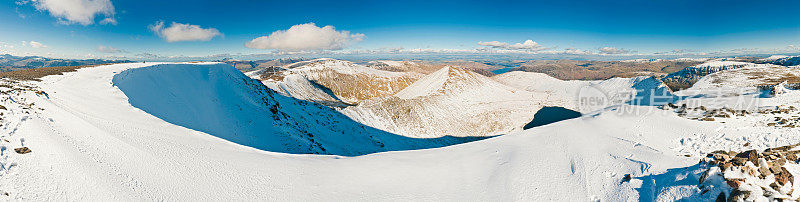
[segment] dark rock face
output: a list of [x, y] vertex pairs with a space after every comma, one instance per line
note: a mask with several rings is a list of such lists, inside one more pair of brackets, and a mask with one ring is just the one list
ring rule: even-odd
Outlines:
[[581, 117], [583, 115], [579, 112], [575, 111], [561, 107], [554, 107], [544, 107], [537, 112], [534, 116], [534, 119], [523, 127], [523, 129], [529, 129], [531, 128], [549, 124], [564, 120]]

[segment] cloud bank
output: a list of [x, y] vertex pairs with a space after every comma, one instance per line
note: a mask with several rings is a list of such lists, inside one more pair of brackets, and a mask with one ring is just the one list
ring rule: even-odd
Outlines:
[[[93, 24], [97, 15], [101, 15], [106, 17], [100, 24], [116, 24], [116, 20], [114, 19], [115, 9], [110, 0], [31, 0], [30, 2], [40, 11], [47, 11], [50, 15], [59, 19], [59, 21], [65, 24], [70, 24], [77, 23], [85, 26], [88, 25]], [[27, 4], [29, 1], [18, 1], [17, 4]]]
[[173, 21], [169, 27], [165, 27], [163, 21], [159, 21], [154, 24], [149, 26], [149, 29], [154, 32], [163, 39], [168, 42], [193, 41], [208, 41], [217, 36], [223, 35], [216, 28], [202, 28], [197, 25], [185, 24], [174, 22]]
[[284, 51], [297, 51], [320, 50], [340, 50], [353, 44], [361, 41], [365, 38], [365, 34], [356, 33], [352, 34], [348, 31], [338, 31], [332, 26], [317, 27], [314, 23], [308, 23], [291, 26], [288, 30], [282, 30], [276, 31], [267, 36], [258, 37], [246, 43], [245, 46], [249, 48], [262, 49], [272, 49]]
[[[47, 46], [42, 44], [42, 43], [34, 41], [31, 41], [27, 43], [27, 45], [29, 45], [34, 48], [47, 48]], [[23, 40], [23, 45], [25, 45], [26, 44]]]
[[607, 54], [611, 55], [616, 54], [622, 54], [631, 53], [632, 51], [625, 49], [613, 47], [602, 47], [597, 49], [602, 53], [600, 54]]
[[548, 49], [537, 43], [531, 40], [527, 40], [522, 43], [511, 44], [503, 42], [496, 41], [484, 42], [478, 42], [478, 45], [494, 48], [506, 50], [519, 50], [538, 51]]
[[109, 46], [105, 46], [102, 45], [98, 46], [96, 50], [99, 52], [106, 53], [119, 53], [124, 52], [126, 51]]

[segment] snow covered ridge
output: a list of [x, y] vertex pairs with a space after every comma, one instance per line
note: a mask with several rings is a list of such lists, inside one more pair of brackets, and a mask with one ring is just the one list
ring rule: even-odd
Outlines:
[[702, 64], [684, 68], [683, 70], [669, 74], [662, 79], [671, 89], [675, 91], [688, 88], [692, 86], [696, 82], [705, 76], [713, 73], [725, 70], [749, 67], [761, 67], [772, 66], [767, 64], [757, 64], [745, 62], [731, 61], [711, 61]]
[[543, 92], [547, 94], [547, 102], [556, 105], [586, 113], [590, 113], [597, 110], [601, 110], [610, 106], [623, 104], [644, 105], [663, 105], [675, 100], [676, 98], [665, 84], [655, 77], [648, 76], [644, 76], [629, 78], [614, 78], [606, 80], [594, 81], [588, 81], [574, 80], [566, 81], [557, 79], [541, 73], [515, 71], [494, 76], [492, 79], [509, 86], [533, 92]]
[[[435, 149], [380, 153], [350, 158], [314, 155], [293, 155], [258, 150], [229, 142], [200, 131], [166, 122], [162, 119], [132, 106], [130, 102], [147, 104], [148, 97], [134, 98], [123, 92], [124, 85], [141, 85], [155, 93], [164, 102], [163, 106], [192, 105], [186, 102], [202, 97], [195, 89], [206, 89], [207, 94], [219, 94], [219, 101], [252, 100], [256, 103], [241, 103], [230, 110], [235, 112], [240, 107], [258, 106], [258, 98], [265, 95], [252, 95], [243, 92], [259, 92], [258, 87], [239, 86], [256, 82], [241, 80], [242, 75], [231, 69], [215, 68], [216, 64], [179, 64], [167, 63], [160, 67], [146, 68], [150, 64], [134, 63], [87, 68], [63, 75], [45, 77], [42, 82], [34, 82], [47, 96], [28, 91], [3, 95], [17, 96], [3, 101], [10, 111], [3, 111], [3, 121], [16, 121], [20, 124], [6, 124], [11, 143], [1, 142], [7, 148], [16, 148], [23, 138], [31, 153], [2, 152], [4, 167], [0, 188], [13, 200], [66, 200], [75, 199], [98, 200], [252, 200], [266, 199], [307, 201], [331, 200], [391, 200], [395, 199], [422, 200], [520, 200], [531, 199], [558, 200], [567, 195], [578, 198], [605, 200], [637, 200], [636, 189], [619, 182], [625, 173], [632, 173], [637, 176], [685, 164], [682, 160], [619, 138], [631, 139], [636, 136], [615, 131], [634, 131], [642, 128], [625, 124], [639, 118], [609, 114], [587, 119], [574, 119], [482, 141]], [[673, 137], [683, 133], [667, 132], [670, 125], [685, 123], [675, 119], [668, 119], [655, 125], [653, 137]], [[42, 109], [28, 114], [18, 109], [21, 98]], [[196, 100], [204, 106], [213, 107], [215, 101]], [[594, 125], [611, 126], [607, 129], [591, 131]], [[284, 109], [300, 107], [277, 101]], [[653, 114], [653, 120], [661, 120], [661, 115]], [[670, 152], [664, 145], [654, 147]], [[241, 90], [227, 89], [232, 86], [245, 88]], [[120, 83], [114, 86], [115, 74]], [[229, 82], [218, 82], [227, 77]]]
[[713, 59], [709, 58], [678, 58], [676, 59], [638, 59], [624, 60], [621, 62], [631, 62], [644, 63], [651, 62], [670, 61], [686, 61], [705, 62]]
[[[487, 137], [504, 134], [521, 130], [525, 124], [531, 121], [538, 110], [545, 105], [546, 93], [525, 91], [504, 85], [480, 74], [456, 67], [447, 66], [420, 79], [392, 96], [366, 100], [355, 106], [345, 108], [340, 111], [353, 119], [370, 126], [405, 136], [424, 138], [434, 138], [446, 135], [462, 137]], [[555, 100], [552, 105], [562, 104]]]
[[[31, 86], [31, 90], [18, 90], [1, 86], [0, 103], [7, 109], [0, 109], [2, 136], [0, 158], [0, 199], [40, 201], [53, 200], [151, 200], [166, 201], [229, 200], [252, 201], [258, 200], [319, 201], [329, 200], [504, 201], [546, 200], [638, 201], [715, 200], [724, 189], [713, 189], [703, 192], [710, 183], [727, 184], [723, 178], [700, 181], [705, 168], [697, 162], [715, 150], [757, 151], [800, 142], [800, 132], [796, 128], [763, 126], [751, 120], [697, 121], [678, 116], [673, 110], [658, 110], [655, 106], [621, 105], [608, 107], [589, 115], [474, 142], [430, 149], [384, 152], [352, 157], [278, 153], [236, 144], [200, 130], [206, 125], [223, 127], [232, 126], [230, 136], [247, 138], [243, 129], [261, 127], [274, 131], [282, 130], [297, 143], [310, 142], [308, 135], [297, 133], [294, 124], [318, 131], [341, 129], [356, 140], [340, 140], [342, 134], [314, 135], [313, 139], [329, 151], [338, 150], [337, 141], [363, 143], [378, 139], [383, 143], [414, 144], [422, 138], [405, 138], [390, 142], [382, 136], [366, 137], [373, 129], [352, 126], [340, 115], [329, 115], [330, 108], [273, 93], [228, 66], [207, 63], [189, 64], [164, 63], [157, 67], [146, 67], [154, 64], [131, 63], [85, 68], [62, 75], [44, 77], [41, 82], [5, 83], [11, 86]], [[464, 88], [464, 93], [483, 92], [480, 96], [457, 96], [459, 91], [427, 91], [407, 100], [440, 99], [444, 101], [460, 99], [477, 101], [462, 111], [492, 109], [528, 110], [529, 100], [516, 100], [512, 95], [536, 94], [512, 87], [495, 88], [489, 81], [469, 81], [434, 86], [475, 86], [479, 88]], [[212, 120], [194, 111], [200, 109], [227, 115], [236, 121], [214, 120], [224, 124], [201, 122], [179, 125], [172, 123], [188, 117], [202, 121]], [[800, 100], [800, 92], [789, 91], [762, 100], [768, 105], [795, 104]], [[631, 88], [645, 79], [617, 79], [594, 83]], [[531, 89], [551, 86], [557, 92], [564, 83], [538, 84], [534, 83]], [[174, 120], [152, 115], [153, 110], [163, 108]], [[437, 108], [415, 112], [450, 112], [449, 108]], [[370, 147], [353, 143], [347, 152]], [[32, 152], [22, 154], [12, 150], [24, 146]], [[638, 110], [652, 110], [645, 114], [623, 113]], [[440, 75], [469, 76], [455, 72]], [[464, 125], [458, 121], [439, 125]], [[357, 130], [360, 134], [349, 134], [345, 129]], [[146, 90], [131, 90], [132, 85]], [[683, 102], [703, 98], [691, 97]], [[480, 100], [498, 101], [486, 104]], [[276, 114], [269, 110], [276, 106]], [[299, 148], [303, 145], [285, 145]], [[271, 96], [274, 100], [263, 102]]]
[[170, 123], [201, 131], [220, 138], [244, 145], [268, 151], [292, 153], [332, 154], [350, 156], [385, 151], [415, 149], [445, 146], [475, 140], [475, 138], [461, 138], [441, 137], [437, 139], [418, 139], [403, 137], [365, 126], [352, 120], [330, 108], [317, 104], [280, 95], [274, 91], [265, 87], [260, 81], [249, 78], [227, 64], [162, 64], [126, 70], [114, 76], [113, 82], [127, 97], [131, 105]]
[[766, 62], [772, 64], [786, 66], [800, 66], [800, 56], [793, 56], [777, 55], [775, 56], [770, 56], [770, 57], [759, 60], [759, 61]]
[[[306, 61], [287, 66], [287, 70], [275, 73], [272, 79], [261, 77], [265, 84], [271, 88], [285, 95], [316, 102], [329, 103], [340, 102], [344, 104], [356, 104], [364, 100], [376, 97], [385, 97], [393, 94], [411, 84], [422, 75], [417, 73], [392, 72], [374, 69], [346, 61], [331, 59], [315, 59], [317, 60]], [[319, 92], [310, 90], [321, 89]]]
[[800, 81], [800, 69], [788, 67], [771, 65], [752, 65], [745, 67], [716, 72], [701, 78], [690, 88], [684, 91], [700, 92], [727, 91], [749, 92], [758, 93], [762, 89], [770, 89], [774, 86], [786, 81], [789, 86], [797, 85]]

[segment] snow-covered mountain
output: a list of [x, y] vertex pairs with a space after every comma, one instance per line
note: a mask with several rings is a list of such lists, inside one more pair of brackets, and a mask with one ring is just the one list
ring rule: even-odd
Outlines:
[[[721, 198], [747, 197], [752, 200], [797, 199], [800, 177], [795, 150], [782, 151], [777, 159], [774, 151], [800, 142], [800, 91], [788, 87], [800, 73], [789, 67], [754, 66], [720, 71], [700, 78], [693, 88], [675, 92], [680, 99], [668, 106], [631, 102], [630, 96], [613, 105], [601, 105], [580, 117], [520, 131], [502, 132], [522, 120], [530, 120], [538, 107], [580, 105], [580, 95], [600, 95], [607, 91], [665, 90], [668, 98], [675, 98], [659, 80], [652, 77], [618, 78], [601, 81], [563, 81], [538, 73], [512, 72], [489, 78], [455, 67], [446, 67], [422, 78], [391, 96], [366, 99], [355, 106], [331, 107], [282, 95], [227, 65], [216, 63], [133, 63], [84, 68], [61, 75], [46, 76], [39, 81], [0, 80], [0, 198], [11, 200], [264, 200], [408, 200], [439, 201], [476, 200], [709, 201]], [[724, 88], [756, 88], [769, 84], [780, 92], [770, 96], [712, 93]], [[482, 138], [437, 138], [445, 134], [477, 136], [481, 134], [506, 134], [458, 145], [451, 144]], [[739, 106], [741, 100], [754, 101], [751, 109]], [[707, 156], [725, 160], [724, 165], [707, 160]], [[306, 78], [299, 74], [285, 78]]]
[[760, 106], [761, 98], [773, 97], [786, 91], [786, 89], [800, 89], [800, 71], [796, 68], [781, 66], [755, 66], [728, 70], [717, 72], [703, 77], [690, 88], [675, 92], [676, 95], [686, 98], [695, 98], [688, 100], [692, 101], [705, 103], [706, 107], [714, 107], [727, 106], [730, 108], [743, 108], [755, 110]]
[[701, 78], [707, 75], [724, 70], [748, 67], [756, 67], [769, 66], [769, 65], [735, 61], [730, 61], [714, 60], [716, 61], [711, 61], [701, 64], [685, 68], [677, 72], [669, 74], [661, 79], [674, 90], [678, 90], [685, 89], [690, 87]]
[[492, 79], [506, 85], [533, 92], [545, 92], [548, 96], [546, 99], [548, 103], [585, 113], [589, 113], [593, 111], [602, 109], [612, 105], [623, 104], [650, 105], [662, 105], [674, 100], [672, 93], [667, 86], [655, 77], [642, 76], [631, 78], [614, 78], [605, 80], [593, 81], [588, 81], [574, 80], [566, 81], [557, 79], [542, 73], [527, 72], [519, 71], [513, 71], [495, 76]]
[[390, 97], [372, 99], [364, 101], [356, 106], [344, 108], [340, 111], [357, 121], [373, 127], [405, 136], [431, 138], [447, 135], [464, 137], [469, 136], [490, 136], [504, 134], [521, 129], [524, 125], [532, 120], [534, 114], [545, 104], [544, 100], [549, 97], [547, 93], [525, 91], [501, 84], [482, 75], [456, 67], [447, 66], [422, 78]]
[[64, 59], [48, 58], [36, 56], [14, 56], [7, 54], [0, 54], [0, 68], [14, 69], [15, 68], [38, 68], [45, 67], [68, 66], [94, 65], [99, 64], [115, 63], [119, 63], [132, 62], [128, 60], [115, 60], [93, 59], [85, 59], [81, 60], [71, 59]]
[[[214, 107], [215, 99], [194, 101], [220, 95], [218, 101], [233, 105], [230, 113], [238, 114], [234, 100], [252, 100], [255, 107], [261, 95], [248, 95], [247, 92], [263, 92], [232, 68], [209, 64], [168, 64], [164, 66], [136, 63], [87, 68], [62, 75], [44, 77], [41, 82], [5, 83], [19, 87], [14, 94], [2, 94], [3, 116], [2, 140], [0, 190], [11, 200], [59, 200], [82, 199], [111, 200], [292, 200], [512, 200], [519, 199], [560, 200], [565, 196], [603, 200], [637, 200], [638, 193], [631, 183], [619, 183], [626, 174], [640, 176], [694, 163], [695, 159], [682, 159], [669, 149], [678, 143], [664, 140], [676, 138], [687, 133], [671, 131], [676, 125], [698, 131], [713, 131], [713, 126], [693, 127], [693, 121], [670, 117], [666, 111], [649, 117], [653, 128], [627, 124], [640, 118], [611, 114], [570, 120], [478, 142], [435, 149], [379, 153], [356, 157], [317, 155], [299, 155], [265, 151], [229, 142], [206, 132], [173, 123], [153, 114], [171, 114], [154, 110], [182, 111], [198, 119], [207, 119], [185, 110], [170, 109], [165, 106], [181, 108], [196, 101], [206, 107]], [[131, 84], [157, 92], [152, 95], [125, 89]], [[32, 153], [20, 154], [10, 150], [25, 146]], [[276, 101], [285, 110], [302, 108]], [[158, 103], [143, 102], [158, 98]], [[315, 127], [329, 127], [322, 122]], [[608, 126], [598, 130], [597, 125]]]
[[228, 64], [241, 71], [246, 72], [251, 72], [264, 69], [273, 68], [280, 68], [286, 65], [288, 65], [307, 60], [306, 59], [300, 58], [283, 58], [268, 60], [258, 60], [252, 61], [231, 59], [230, 57], [225, 59], [219, 60], [216, 62], [222, 62]]
[[433, 64], [428, 62], [418, 61], [406, 61], [384, 60], [379, 60], [375, 61], [370, 61], [366, 63], [366, 66], [376, 69], [389, 71], [400, 72], [413, 72], [425, 74], [428, 74], [438, 70], [445, 66], [444, 64]]
[[170, 123], [207, 133], [233, 142], [263, 150], [288, 153], [304, 153], [350, 155], [357, 155], [385, 151], [435, 147], [464, 142], [453, 138], [445, 137], [438, 140], [433, 139], [427, 140], [407, 138], [365, 126], [352, 120], [330, 108], [318, 104], [284, 96], [266, 87], [259, 81], [247, 77], [227, 64], [186, 65], [188, 64], [163, 64], [122, 71], [112, 81], [127, 97], [130, 104]]
[[415, 73], [383, 71], [341, 60], [329, 59], [317, 59], [315, 60], [305, 61], [286, 66], [286, 70], [277, 72], [271, 79], [260, 78], [271, 88], [285, 95], [316, 102], [331, 103], [355, 104], [370, 98], [389, 96], [399, 91], [412, 83], [423, 75]]
[[759, 62], [764, 62], [777, 65], [788, 66], [800, 66], [800, 56], [794, 56], [778, 55], [774, 55], [763, 59], [760, 59]]

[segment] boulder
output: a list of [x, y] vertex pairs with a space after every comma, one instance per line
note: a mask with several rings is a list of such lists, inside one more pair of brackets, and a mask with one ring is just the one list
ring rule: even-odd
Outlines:
[[747, 198], [749, 198], [751, 193], [750, 191], [744, 191], [736, 189], [732, 190], [734, 191], [731, 191], [730, 195], [727, 201], [737, 201], [735, 202], [743, 201], [747, 201]]
[[751, 162], [755, 165], [758, 165], [758, 157], [759, 155], [757, 151], [755, 150], [750, 150], [743, 152], [736, 155], [737, 158], [743, 158]]
[[27, 147], [22, 147], [20, 148], [16, 148], [13, 150], [17, 153], [22, 154], [26, 154], [31, 152], [31, 150]]

